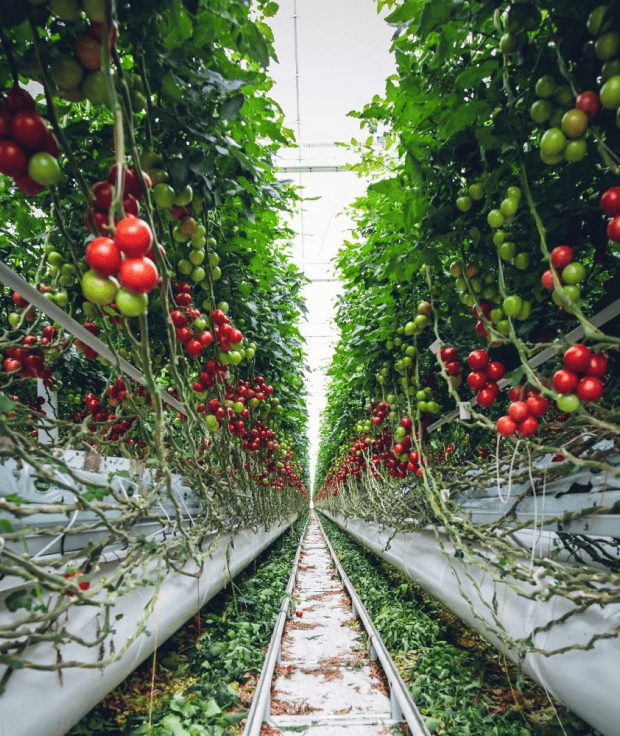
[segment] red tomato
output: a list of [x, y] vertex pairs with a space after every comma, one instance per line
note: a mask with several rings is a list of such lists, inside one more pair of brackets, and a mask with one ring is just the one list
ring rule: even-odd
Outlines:
[[579, 381], [576, 392], [577, 396], [581, 401], [588, 402], [596, 402], [601, 398], [604, 389], [602, 381], [598, 378], [593, 376], [586, 376]]
[[510, 404], [509, 411], [509, 416], [517, 423], [523, 422], [530, 414], [527, 404], [523, 401], [518, 401]]
[[173, 205], [170, 210], [172, 217], [178, 220], [180, 220], [187, 215], [188, 212], [186, 207], [179, 205]]
[[191, 329], [185, 326], [177, 329], [175, 334], [177, 342], [183, 344], [189, 341], [193, 337], [193, 333]]
[[461, 364], [457, 361], [454, 361], [445, 363], [445, 369], [448, 375], [452, 376], [458, 374], [461, 370]]
[[468, 357], [467, 362], [471, 370], [476, 371], [481, 371], [485, 370], [489, 363], [489, 357], [487, 352], [481, 349], [473, 350]]
[[606, 357], [601, 354], [592, 354], [586, 373], [589, 376], [601, 378], [606, 374], [608, 366]]
[[83, 67], [89, 71], [98, 71], [101, 67], [101, 44], [95, 38], [90, 35], [83, 35], [76, 38], [75, 42], [74, 49], [79, 62]]
[[541, 279], [541, 283], [543, 287], [551, 291], [553, 291], [555, 287], [554, 282], [553, 271], [550, 269], [543, 273]]
[[3, 102], [3, 108], [7, 110], [9, 113], [14, 114], [22, 110], [36, 110], [36, 104], [33, 98], [28, 92], [17, 85], [14, 85], [9, 91]]
[[41, 146], [40, 150], [48, 153], [55, 158], [58, 158], [59, 154], [59, 145], [57, 140], [55, 136], [52, 132], [48, 130], [45, 138]]
[[472, 315], [477, 319], [482, 321], [482, 315], [488, 319], [490, 319], [490, 315], [492, 310], [491, 305], [485, 301], [480, 301], [480, 310], [476, 304], [472, 308]]
[[532, 416], [529, 416], [521, 422], [517, 424], [517, 432], [523, 436], [531, 436], [535, 434], [538, 430], [538, 422], [536, 418]]
[[610, 240], [617, 243], [620, 243], [620, 216], [617, 216], [610, 220], [607, 226], [607, 235]]
[[123, 202], [123, 209], [126, 216], [131, 215], [135, 217], [139, 214], [140, 206], [138, 201], [133, 195], [129, 194], [124, 197]]
[[495, 381], [499, 381], [504, 377], [506, 370], [504, 366], [501, 362], [497, 361], [493, 361], [488, 364], [486, 373], [489, 380]]
[[12, 118], [8, 113], [4, 111], [0, 111], [0, 138], [9, 138], [11, 135], [11, 124]]
[[178, 310], [174, 310], [170, 312], [170, 317], [172, 324], [176, 327], [184, 327], [187, 323], [187, 318]]
[[578, 95], [575, 104], [575, 108], [584, 112], [590, 120], [600, 111], [601, 105], [599, 96], [596, 92], [590, 91], [586, 91]]
[[118, 279], [122, 286], [129, 291], [136, 294], [147, 294], [157, 285], [158, 273], [155, 264], [148, 258], [141, 257], [139, 258], [128, 258], [122, 262], [118, 272]]
[[197, 335], [197, 338], [201, 345], [206, 348], [212, 343], [213, 337], [211, 332], [207, 330], [204, 330]]
[[98, 181], [91, 188], [91, 192], [93, 200], [93, 207], [102, 211], [109, 211], [112, 203], [113, 195], [113, 188], [111, 184], [106, 181]]
[[488, 388], [484, 388], [478, 392], [476, 396], [478, 404], [483, 407], [487, 407], [492, 405], [495, 399], [497, 394], [492, 390]]
[[491, 391], [495, 397], [499, 394], [499, 387], [498, 385], [495, 381], [491, 380], [487, 380], [486, 385], [485, 383], [484, 389], [487, 390]]
[[112, 239], [105, 237], [97, 237], [87, 245], [85, 258], [90, 268], [97, 273], [104, 276], [114, 276], [119, 271], [122, 261], [122, 256], [120, 251]]
[[45, 188], [44, 186], [37, 183], [26, 173], [20, 175], [16, 175], [14, 178], [15, 185], [22, 193], [28, 196], [36, 195], [42, 192]]
[[444, 364], [450, 362], [454, 362], [458, 360], [458, 356], [457, 351], [455, 347], [444, 347], [446, 348], [441, 348], [440, 353], [440, 358]]
[[468, 374], [466, 381], [468, 386], [473, 390], [478, 391], [482, 389], [485, 385], [487, 381], [486, 373], [482, 371], [476, 371]]
[[202, 351], [203, 346], [199, 340], [195, 339], [190, 339], [185, 345], [187, 353], [192, 357], [198, 358]]
[[525, 391], [523, 386], [519, 384], [519, 385], [510, 388], [508, 392], [509, 401], [514, 402], [519, 401], [523, 399], [525, 394]]
[[3, 138], [0, 142], [0, 173], [12, 177], [25, 174], [28, 164], [28, 157], [22, 148], [12, 140]]
[[579, 380], [576, 374], [566, 369], [561, 369], [556, 372], [553, 377], [552, 382], [553, 389], [558, 393], [563, 394], [569, 394], [573, 393], [577, 386]]
[[128, 216], [119, 222], [114, 233], [114, 241], [122, 252], [129, 258], [134, 259], [144, 255], [151, 245], [153, 237], [152, 232], [148, 224], [144, 221], [138, 218], [132, 216]]
[[553, 249], [551, 253], [551, 264], [558, 270], [563, 268], [573, 261], [573, 249], [567, 245], [561, 245]]
[[41, 146], [47, 137], [48, 130], [43, 118], [35, 112], [30, 110], [21, 110], [13, 119], [11, 125], [11, 133], [14, 140], [26, 150], [31, 151], [37, 151], [41, 150]]
[[584, 345], [576, 344], [566, 350], [563, 357], [563, 367], [574, 373], [585, 373], [590, 363], [590, 360], [592, 356], [590, 349]]
[[600, 202], [601, 209], [606, 216], [613, 217], [620, 215], [620, 186], [614, 186], [605, 191], [601, 197]]
[[497, 421], [497, 431], [501, 436], [508, 437], [514, 434], [517, 430], [517, 425], [513, 419], [509, 416], [501, 416]]
[[528, 398], [526, 402], [527, 407], [530, 414], [535, 417], [540, 417], [545, 414], [549, 407], [549, 403], [547, 399], [540, 395], [533, 395]]
[[488, 336], [488, 332], [483, 321], [478, 321], [476, 325], [476, 333], [482, 337], [486, 337]]

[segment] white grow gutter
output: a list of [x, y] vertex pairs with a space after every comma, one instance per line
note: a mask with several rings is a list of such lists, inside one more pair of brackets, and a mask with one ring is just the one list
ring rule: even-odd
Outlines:
[[[26, 668], [14, 671], [0, 700], [0, 736], [63, 736], [109, 692], [121, 682], [164, 641], [176, 631], [225, 585], [233, 577], [242, 570], [290, 526], [293, 520], [256, 532], [249, 529], [222, 536], [198, 578], [171, 572], [164, 576], [157, 602], [144, 627], [151, 635], [140, 634], [121, 659], [103, 670], [78, 668], [63, 669], [61, 685], [57, 673]], [[114, 644], [117, 652], [137, 627], [154, 592], [152, 585], [137, 589], [118, 599], [112, 610], [111, 619], [122, 613], [122, 618], [115, 623]], [[85, 605], [72, 607], [68, 613], [68, 630], [87, 641], [95, 638], [98, 623], [96, 614], [99, 609]], [[97, 661], [97, 647], [88, 648], [72, 643], [60, 647], [63, 660]], [[27, 660], [41, 664], [56, 663], [56, 652], [49, 644], [40, 644], [27, 649], [23, 655]], [[5, 625], [11, 620], [18, 621], [20, 613], [10, 614], [0, 601], [0, 623]], [[119, 561], [114, 561], [103, 565], [91, 585], [95, 590], [98, 582]], [[155, 581], [156, 571], [154, 562], [149, 562], [146, 570], [137, 570], [138, 575]], [[196, 563], [190, 562], [182, 569], [187, 572], [197, 572]], [[106, 639], [105, 656], [109, 656], [109, 643]], [[0, 677], [5, 670], [0, 666]]]
[[[433, 532], [395, 533], [394, 529], [358, 519], [348, 519], [321, 511], [361, 543], [407, 575], [514, 661], [518, 661], [513, 650], [506, 648], [486, 627], [496, 628], [492, 619], [493, 597], [496, 597], [496, 617], [513, 639], [526, 639], [530, 631], [574, 609], [574, 604], [557, 596], [548, 601], [529, 600], [519, 595], [506, 584], [493, 582], [489, 574], [475, 564], [465, 565], [453, 556], [455, 548], [445, 537], [443, 541], [450, 563], [443, 554]], [[607, 736], [620, 736], [620, 647], [618, 638], [597, 641], [592, 649], [587, 651], [572, 651], [548, 657], [536, 654], [527, 655], [521, 665], [523, 670], [572, 711]], [[620, 626], [620, 604], [610, 604], [604, 607], [591, 606], [582, 614], [573, 616], [565, 622], [537, 635], [534, 639], [535, 646], [549, 651], [571, 644], [586, 644], [593, 635], [617, 632]], [[475, 617], [459, 589], [454, 571], [458, 574], [462, 588], [477, 609]], [[523, 584], [513, 581], [518, 587]]]

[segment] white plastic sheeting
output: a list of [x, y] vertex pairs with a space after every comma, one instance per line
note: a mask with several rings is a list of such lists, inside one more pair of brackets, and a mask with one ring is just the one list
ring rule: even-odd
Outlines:
[[[62, 736], [108, 693], [121, 682], [164, 641], [177, 630], [226, 584], [230, 579], [244, 568], [290, 526], [290, 522], [273, 526], [267, 531], [242, 530], [222, 536], [198, 578], [171, 572], [165, 575], [157, 602], [144, 627], [151, 635], [141, 634], [120, 660], [103, 669], [73, 668], [62, 670], [62, 685], [56, 672], [27, 669], [16, 670], [9, 680], [6, 691], [0, 698], [0, 736]], [[154, 592], [154, 586], [145, 586], [137, 589], [118, 599], [113, 609], [111, 619], [122, 613], [122, 618], [115, 623], [114, 646], [117, 653], [137, 627]], [[71, 633], [90, 641], [94, 639], [100, 622], [96, 614], [99, 609], [88, 606], [73, 606], [69, 611], [67, 628]], [[59, 647], [63, 660], [97, 661], [98, 647], [86, 648], [73, 643]], [[41, 644], [28, 648], [23, 656], [28, 660], [42, 664], [55, 664], [56, 652], [50, 644]], [[150, 563], [148, 569], [135, 571], [139, 576], [154, 581], [156, 577], [156, 564]], [[20, 615], [10, 613], [0, 605], [0, 623], [5, 624], [11, 619], [18, 620]], [[105, 576], [109, 566], [104, 564], [92, 584], [95, 589], [99, 577]], [[182, 569], [192, 573], [197, 571], [196, 563], [189, 563]], [[110, 656], [109, 642], [106, 642], [105, 655]], [[0, 677], [5, 669], [0, 666]]]
[[[450, 561], [444, 556], [433, 532], [395, 533], [394, 529], [369, 522], [325, 514], [365, 546], [402, 571], [512, 659], [516, 661], [514, 652], [505, 648], [489, 629], [495, 628], [494, 615], [513, 639], [526, 638], [532, 630], [574, 609], [574, 604], [557, 596], [548, 601], [531, 600], [523, 597], [506, 584], [494, 582], [486, 571], [474, 564], [465, 565], [453, 556], [454, 548], [445, 537], [443, 542]], [[548, 657], [535, 654], [527, 655], [522, 664], [523, 670], [547, 689], [549, 693], [606, 736], [620, 736], [620, 642], [618, 638], [598, 640], [592, 649], [585, 651], [576, 650]], [[593, 635], [617, 632], [620, 626], [620, 604], [611, 604], [604, 607], [593, 606], [533, 638], [534, 645], [544, 650], [554, 650], [571, 644], [586, 645]], [[475, 617], [457, 584], [456, 573], [464, 593], [477, 609]], [[544, 584], [533, 579], [532, 586]]]

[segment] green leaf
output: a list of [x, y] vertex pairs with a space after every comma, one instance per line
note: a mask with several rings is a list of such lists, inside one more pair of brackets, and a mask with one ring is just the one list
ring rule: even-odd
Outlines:
[[5, 600], [5, 604], [10, 612], [16, 612], [20, 607], [31, 611], [32, 605], [32, 599], [26, 590], [16, 590], [8, 595]]
[[233, 120], [238, 118], [245, 100], [245, 96], [243, 94], [239, 94], [224, 101], [220, 108], [220, 114], [223, 120]]

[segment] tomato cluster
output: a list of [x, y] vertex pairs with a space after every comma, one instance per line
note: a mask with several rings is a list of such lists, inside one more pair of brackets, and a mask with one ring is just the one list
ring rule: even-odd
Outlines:
[[30, 94], [16, 84], [9, 91], [0, 105], [0, 173], [13, 178], [15, 184], [20, 191], [26, 195], [37, 195], [47, 187], [57, 184], [61, 177], [61, 170], [57, 160], [59, 155], [58, 142], [43, 118], [36, 111], [36, 103]]
[[[92, 212], [98, 234], [102, 236], [110, 236], [114, 230], [110, 227], [110, 212], [115, 194], [115, 187], [117, 183], [118, 171], [115, 163], [110, 169], [106, 180], [96, 182], [91, 188], [91, 196]], [[138, 175], [134, 168], [125, 168], [123, 172], [122, 207], [124, 214], [138, 216], [140, 212], [140, 201], [144, 196]], [[84, 224], [89, 232], [93, 232], [89, 215], [84, 213]], [[142, 170], [141, 174], [147, 188], [151, 188], [151, 180], [147, 173]], [[119, 219], [115, 218], [116, 225]]]
[[[45, 344], [35, 335], [25, 335], [21, 342], [21, 347], [16, 346], [7, 348], [5, 352], [6, 356], [3, 362], [4, 372], [17, 374], [21, 378], [37, 378], [43, 380], [45, 386], [49, 387], [53, 385], [52, 368], [45, 363], [45, 357], [42, 348]], [[51, 332], [44, 333], [44, 338], [49, 342]]]
[[606, 375], [608, 364], [604, 355], [591, 352], [587, 346], [579, 344], [574, 344], [566, 350], [563, 357], [563, 367], [554, 374], [552, 381], [552, 387], [560, 396], [557, 400], [558, 407], [564, 411], [575, 411], [579, 406], [581, 402], [597, 402], [601, 397], [605, 388], [601, 379]]
[[505, 367], [500, 361], [490, 361], [488, 353], [484, 350], [478, 349], [471, 352], [467, 360], [468, 365], [472, 372], [468, 376], [466, 380], [469, 387], [476, 392], [476, 399], [479, 405], [483, 407], [491, 406], [494, 402], [499, 392], [498, 381], [504, 377], [505, 373]]
[[524, 437], [534, 436], [538, 431], [539, 427], [538, 419], [545, 415], [551, 405], [538, 388], [533, 388], [526, 392], [521, 385], [509, 389], [509, 398], [511, 402], [509, 406], [508, 414], [499, 418], [496, 425], [498, 433], [502, 436], [507, 437], [517, 433]]

